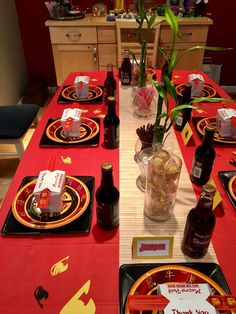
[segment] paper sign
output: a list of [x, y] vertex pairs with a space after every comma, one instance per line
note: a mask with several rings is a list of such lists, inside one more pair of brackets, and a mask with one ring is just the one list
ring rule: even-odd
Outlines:
[[171, 258], [173, 254], [173, 237], [137, 237], [133, 238], [133, 258], [140, 259], [154, 259]]
[[184, 127], [181, 133], [182, 138], [185, 146], [186, 146], [188, 142], [189, 142], [193, 135], [193, 133], [191, 128], [188, 122], [187, 122]]
[[213, 185], [216, 189], [216, 191], [213, 202], [213, 211], [222, 201], [222, 199], [220, 194], [213, 179], [211, 177], [207, 183]]

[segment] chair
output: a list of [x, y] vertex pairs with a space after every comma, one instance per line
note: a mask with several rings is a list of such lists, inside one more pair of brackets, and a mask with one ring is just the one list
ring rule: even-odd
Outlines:
[[8, 105], [0, 106], [0, 144], [6, 144], [15, 145], [16, 152], [1, 152], [0, 150], [0, 155], [5, 155], [9, 156], [12, 155], [17, 156], [21, 158], [24, 152], [23, 138], [26, 133], [33, 122], [35, 127], [37, 126], [37, 114], [39, 110], [39, 106], [32, 104], [18, 104], [16, 105]]
[[[123, 53], [125, 48], [131, 49], [138, 58], [138, 53], [140, 56], [140, 51], [141, 47], [138, 41], [137, 30], [138, 25], [135, 20], [116, 19], [116, 23], [117, 35], [118, 59], [118, 66], [120, 66], [123, 59]], [[147, 55], [148, 61], [148, 66], [156, 68], [157, 60], [157, 53], [159, 37], [160, 29], [160, 24], [161, 26], [160, 19], [153, 27], [152, 34], [149, 42], [148, 43]], [[145, 37], [147, 27], [143, 26], [142, 32]]]

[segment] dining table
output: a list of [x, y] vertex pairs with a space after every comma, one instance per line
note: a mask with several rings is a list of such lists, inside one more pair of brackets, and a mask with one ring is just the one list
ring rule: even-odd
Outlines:
[[[0, 224], [1, 228], [0, 247], [1, 256], [0, 269], [0, 312], [8, 314], [19, 313], [59, 313], [63, 314], [84, 313], [123, 313], [125, 309], [123, 290], [125, 284], [121, 276], [124, 270], [131, 269], [132, 274], [136, 273], [136, 268], [151, 269], [163, 265], [180, 265], [195, 266], [203, 271], [210, 265], [218, 266], [230, 293], [236, 295], [236, 273], [234, 269], [236, 242], [235, 224], [236, 220], [235, 203], [218, 174], [236, 176], [235, 165], [231, 162], [236, 154], [235, 143], [218, 142], [214, 144], [216, 155], [211, 177], [222, 200], [214, 210], [216, 222], [211, 244], [205, 257], [196, 260], [182, 255], [181, 246], [186, 218], [190, 209], [195, 206], [200, 195], [201, 187], [192, 184], [189, 176], [195, 149], [200, 144], [202, 139], [194, 121], [209, 118], [215, 122], [217, 109], [224, 107], [236, 108], [236, 104], [233, 100], [229, 102], [220, 101], [199, 103], [197, 109], [192, 111], [192, 118], [190, 125], [192, 132], [192, 141], [186, 144], [180, 132], [171, 128], [167, 141], [174, 151], [182, 160], [182, 167], [173, 214], [169, 220], [161, 222], [152, 221], [144, 215], [144, 192], [139, 189], [137, 185], [140, 169], [135, 159], [135, 146], [138, 139], [136, 131], [139, 127], [155, 121], [154, 116], [146, 120], [139, 119], [133, 115], [132, 99], [134, 90], [132, 86], [123, 86], [119, 84], [118, 72], [114, 72], [117, 81], [116, 104], [116, 111], [120, 119], [120, 147], [115, 149], [106, 149], [103, 144], [104, 132], [103, 121], [107, 111], [103, 96], [103, 87], [106, 76], [106, 71], [72, 72], [58, 89], [46, 109], [28, 145], [16, 171], [0, 210]], [[53, 169], [66, 171], [67, 192], [63, 201], [70, 202], [69, 207], [75, 214], [69, 210], [64, 214], [41, 221], [37, 215], [37, 211], [32, 214], [32, 190], [40, 171], [50, 169], [53, 160]], [[120, 191], [119, 210], [119, 226], [111, 231], [102, 230], [97, 223], [96, 210], [96, 191], [101, 181], [101, 166], [102, 162], [112, 162], [114, 183]], [[133, 253], [134, 239], [138, 237], [155, 238], [171, 238], [173, 242], [172, 254], [165, 258], [137, 258]], [[61, 130], [60, 119], [65, 108], [80, 108], [84, 122], [83, 131], [86, 139], [65, 144]], [[172, 80], [177, 87], [187, 82], [190, 73], [198, 73], [202, 75], [207, 86], [216, 98], [229, 98], [225, 91], [203, 72], [174, 70]], [[89, 96], [87, 100], [77, 99], [74, 90], [74, 80], [79, 75], [89, 76]], [[87, 207], [80, 213], [78, 208], [83, 201], [81, 186], [85, 193]], [[160, 70], [156, 70], [156, 78], [160, 80]], [[170, 100], [170, 107], [174, 107], [175, 103]], [[135, 282], [131, 280], [130, 286]]]

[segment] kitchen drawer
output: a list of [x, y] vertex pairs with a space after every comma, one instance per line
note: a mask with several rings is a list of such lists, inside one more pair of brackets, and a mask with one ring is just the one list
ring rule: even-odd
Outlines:
[[[139, 40], [137, 32], [137, 28], [130, 29], [128, 28], [124, 28], [122, 29], [121, 30], [121, 42], [124, 43], [135, 43], [139, 42]], [[148, 30], [146, 29], [142, 29], [141, 34], [141, 40], [147, 38], [148, 36]], [[152, 30], [152, 32], [148, 41], [150, 43], [154, 43], [155, 35], [155, 30]]]
[[114, 27], [98, 27], [98, 43], [115, 43], [117, 42], [116, 35], [116, 28]]
[[[192, 42], [206, 42], [207, 38], [208, 30], [208, 26], [202, 26], [196, 25], [198, 26], [191, 26], [185, 25], [183, 26], [179, 26], [179, 30], [180, 36], [177, 36], [176, 42], [187, 42], [185, 43]], [[170, 30], [169, 26], [163, 26], [161, 27], [160, 36], [160, 42], [172, 42], [172, 34]]]
[[56, 44], [59, 43], [64, 44], [85, 43], [97, 43], [97, 36], [96, 27], [50, 27], [50, 32], [51, 40], [52, 44]]

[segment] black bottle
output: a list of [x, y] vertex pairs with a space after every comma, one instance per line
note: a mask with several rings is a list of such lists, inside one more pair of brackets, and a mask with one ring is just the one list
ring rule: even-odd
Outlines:
[[129, 56], [129, 50], [127, 49], [125, 49], [124, 54], [124, 58], [121, 65], [120, 73], [121, 85], [131, 85], [132, 77], [132, 69], [131, 62]]
[[205, 135], [203, 139], [202, 144], [196, 148], [192, 165], [192, 169], [190, 174], [190, 178], [192, 182], [198, 185], [204, 185], [210, 178], [211, 173], [215, 157], [215, 150], [213, 145], [213, 141], [215, 129], [215, 126], [214, 126], [210, 124], [205, 127]]
[[104, 98], [105, 104], [107, 104], [109, 95], [110, 96], [116, 96], [116, 91], [117, 85], [116, 81], [114, 77], [113, 68], [113, 64], [108, 64], [107, 67], [107, 76], [104, 82]]
[[[176, 117], [174, 125], [175, 129], [179, 131], [182, 131], [186, 123], [190, 121], [191, 120], [191, 116], [192, 108], [186, 108], [178, 111], [177, 117]], [[191, 100], [191, 84], [189, 83], [188, 82], [185, 86], [182, 98], [179, 103], [178, 106], [182, 105], [189, 104]]]
[[192, 258], [201, 258], [205, 256], [207, 252], [215, 226], [215, 216], [212, 210], [213, 202], [214, 197], [216, 190], [214, 186], [209, 184], [203, 186], [200, 198], [195, 208], [191, 209], [188, 214], [185, 227], [181, 248], [183, 253], [188, 256]]
[[119, 118], [116, 114], [116, 101], [115, 97], [110, 96], [109, 98], [108, 96], [108, 110], [106, 115], [104, 119], [104, 147], [107, 148], [111, 149], [119, 147], [119, 126], [120, 122]]
[[119, 190], [114, 186], [112, 170], [113, 171], [112, 164], [108, 162], [102, 164], [101, 168], [102, 174], [101, 179], [101, 183], [96, 192], [96, 202], [97, 220], [98, 224], [102, 229], [107, 230], [111, 230], [115, 228], [119, 225]]

